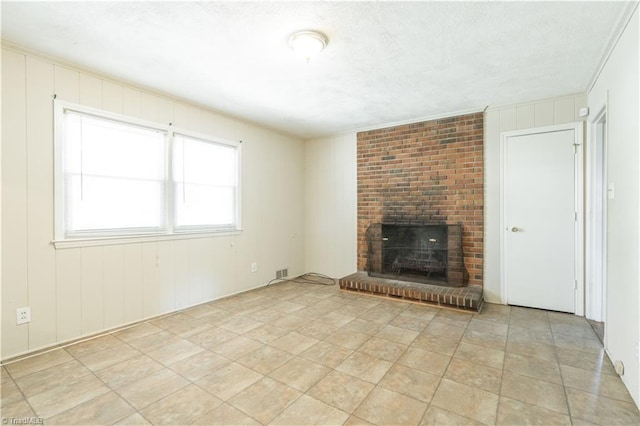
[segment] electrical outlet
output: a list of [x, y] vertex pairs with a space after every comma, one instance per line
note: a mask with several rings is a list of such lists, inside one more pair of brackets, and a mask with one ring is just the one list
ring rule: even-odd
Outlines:
[[252, 262], [251, 265], [251, 272], [253, 273], [257, 272], [258, 268], [257, 262]]
[[17, 325], [28, 323], [31, 321], [31, 315], [30, 308], [28, 307], [24, 307], [22, 308], [18, 308], [16, 311], [16, 315]]

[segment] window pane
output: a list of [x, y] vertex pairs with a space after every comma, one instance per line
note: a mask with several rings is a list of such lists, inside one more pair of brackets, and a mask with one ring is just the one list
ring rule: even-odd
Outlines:
[[91, 231], [115, 231], [140, 227], [142, 231], [165, 227], [166, 179], [166, 148], [165, 135], [159, 131], [98, 118], [68, 112], [65, 116], [65, 131], [64, 162], [66, 234]]
[[218, 144], [184, 136], [176, 136], [173, 153], [174, 157], [174, 171], [175, 222], [177, 227], [195, 227], [218, 226], [231, 227], [235, 225], [236, 212], [237, 148], [230, 146]]

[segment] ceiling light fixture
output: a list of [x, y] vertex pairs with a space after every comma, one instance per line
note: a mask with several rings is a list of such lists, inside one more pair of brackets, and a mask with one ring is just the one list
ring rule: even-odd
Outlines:
[[327, 38], [321, 33], [314, 31], [310, 31], [300, 31], [295, 33], [290, 37], [289, 42], [290, 47], [296, 55], [302, 57], [307, 63], [324, 49], [327, 44]]

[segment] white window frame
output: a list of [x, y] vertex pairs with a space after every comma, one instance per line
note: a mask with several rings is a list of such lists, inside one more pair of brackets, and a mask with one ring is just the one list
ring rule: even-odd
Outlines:
[[[67, 248], [177, 239], [196, 238], [239, 234], [242, 230], [241, 221], [241, 182], [242, 146], [241, 142], [232, 141], [180, 128], [176, 128], [171, 125], [153, 122], [55, 99], [54, 104], [54, 238], [52, 242], [56, 248]], [[164, 214], [166, 218], [166, 228], [157, 232], [150, 232], [142, 230], [129, 233], [119, 233], [109, 232], [88, 234], [84, 236], [67, 236], [65, 228], [65, 200], [63, 168], [64, 142], [64, 111], [69, 111], [155, 130], [166, 133], [166, 146], [165, 155], [167, 171], [165, 180], [166, 198]], [[201, 226], [179, 230], [175, 228], [175, 207], [173, 189], [173, 177], [172, 170], [174, 137], [178, 134], [214, 144], [230, 146], [236, 149], [236, 166], [235, 227]]]

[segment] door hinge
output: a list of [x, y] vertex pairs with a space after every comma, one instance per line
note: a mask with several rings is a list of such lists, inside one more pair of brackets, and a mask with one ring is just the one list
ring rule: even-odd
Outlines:
[[577, 280], [578, 279], [574, 280], [574, 290], [577, 290], [578, 284]]
[[574, 143], [573, 146], [573, 153], [576, 154], [577, 154], [577, 147], [581, 145], [579, 144]]
[[576, 212], [574, 212], [574, 222], [577, 222], [578, 220], [578, 213]]

